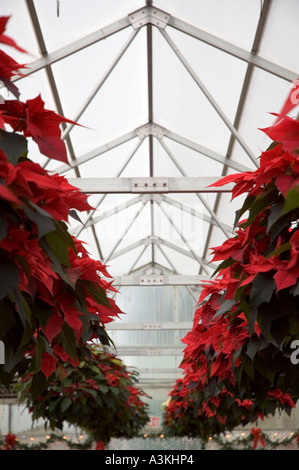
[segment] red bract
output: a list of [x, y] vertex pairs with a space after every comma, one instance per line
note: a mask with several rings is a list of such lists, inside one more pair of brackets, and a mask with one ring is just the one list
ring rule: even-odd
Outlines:
[[[112, 320], [122, 312], [106, 293], [115, 289], [111, 284], [113, 280], [101, 262], [92, 260], [80, 241], [70, 235], [66, 224], [75, 211], [91, 210], [87, 197], [60, 175], [52, 175], [28, 158], [28, 137], [32, 137], [46, 156], [67, 162], [66, 148], [61, 138], [60, 123], [77, 124], [45, 108], [42, 98], [38, 96], [25, 102], [18, 100], [4, 100], [0, 105], [0, 138], [1, 142], [0, 159], [0, 272], [1, 276], [0, 291], [0, 317], [1, 323], [0, 340], [4, 342], [9, 361], [0, 367], [0, 382], [9, 385], [16, 373], [22, 373], [27, 364], [33, 372], [38, 384], [35, 390], [36, 395], [42, 393], [60, 361], [69, 361], [72, 366], [76, 366], [81, 355], [85, 353], [86, 343], [94, 338], [107, 345], [111, 343], [104, 327], [105, 323]], [[16, 91], [11, 79], [21, 65], [0, 50], [0, 78], [9, 90]], [[0, 20], [0, 41], [24, 51], [3, 34], [8, 18], [3, 16]], [[6, 131], [9, 125], [14, 132]], [[110, 277], [110, 283], [102, 277]]]
[[24, 64], [20, 64], [17, 62], [11, 57], [4, 52], [4, 51], [0, 50], [0, 72], [1, 80], [5, 79], [6, 81], [11, 80], [12, 77], [17, 74], [16, 71], [24, 67]]
[[4, 124], [9, 124], [15, 132], [22, 132], [25, 137], [32, 137], [34, 141], [38, 144], [40, 151], [46, 156], [63, 162], [68, 164], [66, 149], [61, 137], [60, 123], [65, 122], [73, 124], [78, 124], [54, 112], [44, 108], [44, 102], [39, 94], [36, 98], [28, 100], [24, 103], [20, 101], [12, 100], [5, 101], [4, 104], [0, 104], [0, 114], [2, 121], [2, 126], [4, 129]]
[[[193, 391], [192, 400], [202, 400], [201, 410], [211, 419], [218, 414], [217, 406], [220, 394], [225, 390], [234, 395], [240, 404], [244, 404], [245, 421], [252, 422], [258, 417], [274, 413], [276, 409], [290, 411], [299, 398], [298, 387], [299, 374], [298, 367], [291, 362], [292, 340], [298, 340], [299, 272], [299, 200], [298, 196], [299, 174], [299, 122], [289, 118], [285, 118], [276, 125], [263, 131], [275, 141], [260, 157], [260, 166], [256, 171], [223, 177], [214, 186], [219, 186], [233, 182], [232, 198], [247, 192], [243, 206], [236, 213], [237, 228], [235, 234], [220, 246], [212, 248], [212, 261], [220, 263], [214, 274], [214, 279], [207, 282], [199, 298], [199, 305], [195, 312], [192, 329], [182, 341], [186, 345], [181, 366], [184, 370], [186, 387]], [[186, 403], [186, 394], [179, 383], [172, 395], [178, 402], [170, 404], [173, 415], [172, 427], [179, 429], [179, 423], [173, 422], [179, 417], [183, 420], [189, 416], [190, 403]], [[226, 413], [221, 413], [221, 424], [227, 428]], [[190, 369], [199, 375], [195, 382], [189, 377]], [[254, 402], [255, 415], [245, 405]], [[184, 431], [187, 436], [190, 430], [186, 427]], [[205, 405], [203, 397], [210, 398]], [[196, 429], [197, 424], [192, 421], [192, 425]]]
[[283, 148], [285, 152], [290, 152], [292, 153], [299, 149], [299, 122], [287, 116], [285, 116], [282, 120], [275, 125], [267, 128], [262, 129], [269, 138], [274, 141], [282, 143]]
[[27, 53], [27, 51], [21, 47], [11, 38], [5, 34], [4, 33], [8, 22], [10, 18], [10, 16], [4, 16], [0, 17], [0, 43], [2, 43], [9, 46], [14, 48], [23, 53]]

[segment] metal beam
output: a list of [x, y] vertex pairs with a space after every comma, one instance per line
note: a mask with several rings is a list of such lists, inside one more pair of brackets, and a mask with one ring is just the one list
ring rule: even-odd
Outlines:
[[148, 374], [146, 373], [154, 374], [158, 374], [171, 373], [177, 375], [181, 375], [183, 374], [183, 370], [178, 368], [156, 368], [158, 369], [150, 368], [138, 368], [139, 375], [140, 374]]
[[252, 171], [252, 169], [245, 165], [223, 156], [207, 148], [196, 142], [192, 141], [186, 137], [182, 136], [175, 132], [168, 129], [164, 136], [178, 143], [212, 159], [237, 171], [237, 172]]
[[[85, 36], [71, 43], [28, 64], [26, 64], [26, 69], [22, 69], [23, 76], [30, 75], [69, 56], [78, 52], [85, 48], [90, 46], [116, 33], [117, 33], [130, 26], [131, 26], [130, 18], [126, 17], [101, 28], [92, 33]], [[14, 77], [12, 81], [16, 81], [22, 79], [22, 77]]]
[[115, 286], [151, 286], [155, 285], [166, 286], [178, 285], [185, 286], [204, 286], [205, 284], [203, 281], [209, 280], [211, 278], [207, 275], [195, 276], [194, 275], [166, 274], [157, 275], [152, 274], [148, 275], [145, 274], [141, 275], [131, 274], [129, 275], [115, 276], [113, 284]]
[[[239, 101], [234, 121], [234, 127], [238, 129], [244, 112], [245, 104], [254, 69], [253, 64], [249, 63], [247, 66]], [[253, 55], [257, 55], [259, 50], [264, 30], [266, 26], [267, 19], [270, 11], [272, 0], [264, 0], [252, 47], [251, 52]], [[204, 258], [208, 252], [213, 231], [213, 227], [211, 224], [206, 237], [203, 254]], [[235, 143], [235, 137], [231, 135], [227, 149], [226, 158], [230, 159]], [[220, 205], [221, 195], [219, 192], [216, 196], [213, 211], [217, 213]], [[222, 176], [227, 175], [228, 165], [223, 165]]]
[[109, 259], [111, 259], [112, 256], [119, 245], [125, 237], [125, 236], [128, 231], [132, 226], [135, 222], [144, 208], [146, 204], [145, 202], [139, 209], [138, 209], [131, 220], [125, 228], [122, 235], [119, 238], [110, 251], [110, 252], [104, 259], [103, 264], [106, 264]]
[[220, 50], [263, 70], [290, 82], [292, 82], [298, 78], [298, 72], [292, 71], [259, 56], [249, 51], [243, 49], [236, 45], [222, 39], [212, 34], [202, 30], [175, 17], [171, 16], [168, 21], [168, 25], [201, 41]]
[[[209, 205], [205, 199], [197, 192], [196, 195], [205, 207], [220, 229], [224, 234], [227, 238], [229, 238], [229, 234], [224, 227], [221, 222], [217, 215]], [[158, 139], [163, 147], [175, 165], [183, 176], [184, 178], [187, 177], [187, 174], [168, 147], [162, 139]], [[227, 187], [233, 187], [231, 186], [224, 186]]]
[[111, 348], [110, 351], [115, 354], [119, 356], [180, 356], [184, 354], [182, 348], [178, 347], [140, 347], [132, 348], [120, 347], [115, 349]]
[[161, 140], [164, 136], [176, 142], [212, 159], [230, 167], [239, 172], [248, 171], [252, 171], [252, 169], [243, 164], [227, 158], [205, 147], [198, 143], [184, 137], [169, 129], [166, 129], [155, 123], [148, 123], [141, 126], [94, 149], [84, 155], [77, 157], [77, 160], [68, 164], [61, 165], [54, 170], [53, 171], [60, 174], [70, 170], [71, 168], [75, 168], [81, 164], [86, 162], [136, 137], [143, 139], [151, 135]]
[[[162, 248], [160, 244], [156, 244], [158, 249], [171, 267], [175, 275], [178, 275], [178, 272], [175, 267], [171, 260]], [[197, 297], [193, 290], [194, 289], [191, 289], [189, 285], [185, 285], [185, 287], [188, 292], [196, 303], [198, 302], [198, 295]]]
[[106, 325], [107, 330], [119, 331], [130, 330], [128, 331], [135, 330], [177, 330], [188, 329], [188, 330], [192, 329], [192, 321], [170, 322], [115, 322], [111, 322]]
[[[87, 228], [94, 225], [99, 222], [104, 220], [109, 217], [115, 216], [120, 212], [132, 206], [141, 202], [145, 203], [149, 198], [160, 205], [163, 201], [172, 207], [177, 207], [182, 210], [189, 214], [190, 216], [194, 216], [205, 221], [206, 222], [212, 224], [216, 224], [212, 217], [201, 213], [197, 211], [192, 207], [187, 206], [181, 202], [167, 196], [161, 195], [140, 195], [122, 204], [116, 206], [104, 212], [100, 215], [87, 222], [84, 222], [83, 227]], [[143, 254], [149, 244], [147, 243], [141, 251], [133, 265], [129, 273], [132, 272], [135, 266]], [[161, 248], [160, 244], [155, 244], [160, 250], [170, 264], [171, 265], [170, 261]], [[223, 223], [222, 223], [229, 232], [233, 233], [232, 227]], [[70, 233], [75, 233], [78, 229], [79, 225], [70, 230]], [[130, 249], [137, 248], [141, 244], [136, 242]], [[184, 250], [184, 254], [186, 253]]]
[[160, 194], [167, 193], [211, 193], [224, 192], [231, 193], [234, 184], [228, 184], [221, 187], [209, 187], [218, 181], [219, 177], [210, 176], [212, 177], [173, 177], [165, 178], [153, 177], [121, 178], [117, 177], [97, 178], [68, 178], [70, 184], [75, 186], [80, 189], [83, 193], [92, 194], [110, 193], [125, 194], [133, 194], [137, 193], [142, 194], [152, 194], [156, 193]]
[[[101, 88], [120, 60], [123, 56], [138, 33], [138, 29], [132, 32], [132, 33], [126, 41], [112, 62], [109, 67], [103, 75], [100, 80], [96, 86], [89, 95], [80, 109], [72, 119], [75, 122], [77, 122], [89, 105]], [[75, 124], [70, 124], [62, 134], [61, 138], [64, 140], [65, 138], [73, 128]]]
[[80, 229], [85, 229], [91, 226], [93, 226], [97, 223], [102, 221], [110, 217], [115, 216], [124, 210], [125, 210], [132, 206], [141, 202], [141, 197], [143, 196], [137, 196], [123, 203], [113, 207], [104, 211], [99, 215], [95, 217], [89, 217], [88, 220], [84, 221], [83, 224], [78, 225], [70, 229], [70, 233], [75, 233]]
[[[119, 170], [116, 176], [119, 177], [125, 169], [141, 145], [144, 139], [140, 138], [137, 143], [136, 145], [131, 152], [129, 156], [125, 162]], [[78, 232], [76, 233], [76, 237], [78, 237], [83, 229], [84, 229], [86, 225], [92, 218], [95, 211], [99, 209], [100, 206], [103, 202], [106, 197], [106, 194], [103, 194], [99, 201], [92, 212], [91, 210], [86, 220], [84, 225], [81, 224], [80, 228], [78, 228]], [[93, 225], [92, 221], [90, 225]]]
[[184, 66], [197, 85], [220, 117], [231, 132], [235, 137], [245, 152], [249, 157], [255, 166], [258, 167], [258, 163], [256, 157], [253, 153], [237, 130], [230, 121], [224, 112], [213, 97], [196, 73], [176, 45], [169, 35], [163, 30], [159, 29], [160, 32], [178, 58]]
[[[211, 225], [218, 226], [213, 218], [213, 217], [207, 215], [207, 214], [197, 211], [193, 206], [185, 204], [179, 201], [168, 196], [162, 195], [161, 196], [161, 204], [163, 201], [164, 202], [173, 207], [176, 207], [189, 214], [200, 219], [201, 219]], [[227, 232], [233, 234], [234, 232], [233, 227], [221, 221], [221, 225], [224, 227]], [[160, 203], [158, 200], [157, 203]], [[219, 195], [222, 193], [218, 193]]]
[[[194, 259], [193, 255], [188, 251], [164, 239], [157, 237], [148, 237], [150, 238], [145, 238], [137, 241], [131, 244], [124, 248], [117, 251], [113, 251], [113, 252], [110, 256], [110, 260], [123, 255], [139, 247], [143, 244], [147, 246], [152, 243], [157, 244], [161, 244], [181, 254], [190, 258]], [[208, 265], [212, 269], [216, 269], [216, 265], [211, 263], [206, 260], [202, 259], [202, 262]]]
[[205, 265], [201, 258], [197, 255], [188, 242], [181, 230], [178, 228], [173, 219], [161, 205], [159, 207], [161, 211], [164, 215], [168, 221], [178, 234], [179, 235], [181, 239], [187, 247], [189, 251], [192, 255], [194, 259], [198, 262], [201, 267], [206, 273], [207, 275], [209, 274], [208, 270]]
[[69, 164], [63, 164], [51, 171], [54, 173], [58, 173], [61, 174], [66, 172], [73, 168], [75, 168], [82, 164], [95, 158], [106, 152], [115, 148], [120, 145], [129, 141], [137, 137], [137, 133], [135, 129], [126, 133], [116, 138], [111, 141], [96, 148], [76, 159], [75, 161], [69, 162]]

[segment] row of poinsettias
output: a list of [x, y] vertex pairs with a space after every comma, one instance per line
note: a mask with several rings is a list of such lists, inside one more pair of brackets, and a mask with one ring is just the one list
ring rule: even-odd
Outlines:
[[[41, 417], [49, 421], [52, 428], [62, 427], [63, 422], [78, 425], [106, 444], [114, 435], [133, 436], [148, 420], [147, 407], [141, 399], [145, 394], [136, 386], [136, 376], [127, 370], [118, 358], [105, 352], [101, 345], [112, 345], [105, 326], [122, 313], [108, 293], [116, 290], [112, 285], [113, 280], [102, 263], [91, 258], [83, 243], [69, 234], [68, 223], [71, 217], [78, 218], [77, 212], [91, 210], [87, 197], [69, 183], [65, 177], [51, 174], [29, 158], [28, 139], [33, 139], [43, 155], [67, 163], [67, 155], [64, 143], [61, 139], [60, 122], [75, 123], [45, 108], [40, 95], [23, 103], [12, 77], [23, 67], [0, 49], [0, 80], [16, 99], [1, 101], [0, 110], [0, 339], [5, 345], [5, 364], [0, 366], [0, 384], [9, 385], [19, 376], [18, 392], [32, 412], [33, 419]], [[4, 33], [9, 17], [1, 17], [0, 22], [0, 42], [26, 52]], [[93, 341], [98, 346], [90, 348]]]
[[224, 431], [274, 413], [278, 409], [283, 409], [289, 413], [299, 398], [297, 361], [292, 361], [292, 354], [299, 338], [299, 261], [298, 257], [299, 181], [299, 122], [286, 116], [264, 132], [274, 141], [261, 155], [259, 168], [255, 171], [224, 177], [215, 186], [220, 186], [230, 182], [234, 183], [232, 198], [247, 193], [241, 209], [236, 213], [236, 235], [213, 249], [213, 261], [220, 261], [213, 280], [209, 281], [201, 294], [192, 329], [182, 341], [186, 344], [182, 366], [184, 373], [183, 381], [179, 381], [171, 392], [171, 398], [164, 414], [165, 429], [172, 433], [187, 433], [194, 429], [205, 436]]

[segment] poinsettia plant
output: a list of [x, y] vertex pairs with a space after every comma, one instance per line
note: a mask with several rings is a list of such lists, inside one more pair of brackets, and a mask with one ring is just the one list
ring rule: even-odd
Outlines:
[[[299, 398], [299, 369], [292, 356], [299, 337], [299, 230], [299, 122], [285, 115], [272, 126], [263, 130], [273, 141], [269, 148], [260, 155], [260, 164], [257, 170], [227, 176], [218, 181], [215, 186], [233, 183], [232, 198], [245, 193], [246, 197], [242, 206], [236, 213], [236, 234], [217, 247], [212, 248], [212, 261], [220, 263], [214, 274], [214, 279], [208, 281], [200, 296], [192, 329], [183, 340], [186, 345], [182, 364], [185, 374], [191, 368], [198, 376], [196, 388], [200, 398], [212, 401], [226, 391], [240, 400], [252, 400], [255, 408], [263, 415], [273, 414], [277, 409], [290, 413]], [[245, 413], [251, 421], [250, 413]]]
[[[33, 393], [37, 396], [46, 387], [48, 379], [53, 375], [59, 361], [71, 361], [73, 365], [78, 364], [87, 342], [95, 337], [105, 344], [112, 344], [104, 325], [122, 312], [108, 295], [113, 290], [111, 277], [102, 262], [91, 259], [83, 243], [69, 234], [68, 225], [71, 217], [77, 218], [77, 211], [86, 211], [91, 209], [86, 196], [68, 182], [65, 177], [49, 173], [38, 164], [30, 160], [28, 153], [28, 139], [32, 138], [37, 144], [41, 153], [48, 157], [67, 162], [66, 147], [61, 139], [60, 122], [73, 122], [46, 109], [40, 96], [25, 102], [19, 101], [19, 94], [12, 78], [23, 65], [17, 63], [4, 52], [0, 51], [0, 79], [6, 88], [17, 97], [12, 100], [2, 100], [0, 106], [0, 322], [0, 340], [5, 344], [5, 364], [0, 366], [0, 383], [8, 386], [16, 375], [29, 371], [33, 373]], [[23, 50], [4, 34], [8, 17], [0, 18], [0, 42]]]
[[170, 397], [163, 412], [163, 432], [166, 437], [174, 436], [179, 437], [200, 438], [204, 443], [211, 437], [232, 430], [238, 426], [244, 426], [251, 420], [264, 419], [264, 417], [258, 410], [252, 400], [241, 400], [233, 396], [233, 394], [224, 389], [216, 396], [206, 399], [203, 392], [201, 394], [198, 387], [199, 371], [193, 372], [186, 373], [182, 379], [178, 379], [170, 393]]
[[65, 422], [74, 425], [87, 432], [93, 440], [106, 447], [112, 437], [133, 438], [143, 428], [148, 421], [148, 405], [145, 399], [149, 398], [138, 385], [138, 374], [133, 370], [129, 370], [119, 358], [97, 345], [90, 345], [83, 360], [75, 367], [68, 361], [59, 364], [47, 388], [36, 400], [32, 393], [32, 374], [27, 374], [16, 386], [21, 402], [24, 402], [32, 414], [33, 421], [43, 417], [45, 425], [49, 425], [53, 431], [55, 428], [62, 429]]

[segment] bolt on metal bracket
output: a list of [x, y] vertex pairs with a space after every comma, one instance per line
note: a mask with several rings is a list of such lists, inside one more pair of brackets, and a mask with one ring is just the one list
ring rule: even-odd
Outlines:
[[167, 136], [167, 129], [166, 129], [159, 125], [154, 123], [148, 123], [144, 125], [139, 127], [136, 131], [137, 136], [142, 139], [151, 135], [157, 138], [162, 139], [166, 134]]
[[140, 277], [140, 285], [163, 285], [164, 281], [163, 275], [158, 275], [160, 276], [154, 275], [145, 275]]
[[157, 330], [162, 328], [160, 323], [144, 323], [143, 327], [144, 327], [145, 330]]
[[147, 6], [133, 12], [128, 15], [132, 25], [134, 29], [138, 29], [142, 27], [147, 24], [151, 24], [158, 27], [158, 28], [165, 29], [171, 15], [164, 11], [159, 9], [152, 6]]
[[168, 178], [166, 177], [149, 177], [147, 178], [140, 177], [136, 178], [132, 178], [132, 188], [131, 188], [133, 193], [153, 193], [157, 192], [159, 193], [164, 192], [168, 192]]

